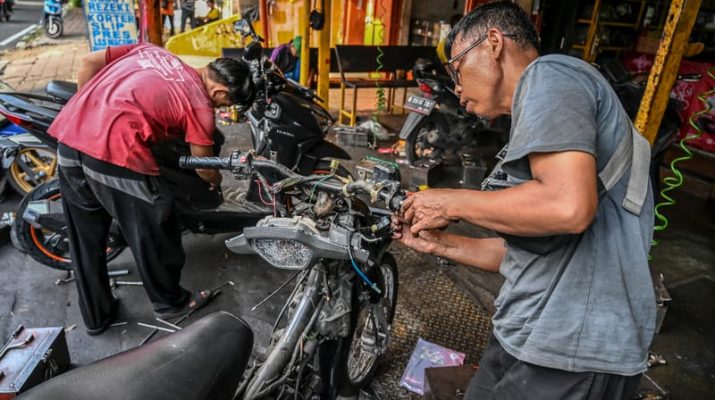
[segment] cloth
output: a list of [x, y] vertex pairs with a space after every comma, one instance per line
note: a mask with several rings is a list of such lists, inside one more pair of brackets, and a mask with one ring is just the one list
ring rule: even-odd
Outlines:
[[215, 127], [213, 106], [199, 74], [171, 53], [155, 45], [143, 44], [114, 47], [107, 50], [107, 66], [98, 72], [64, 107], [47, 132], [61, 142], [90, 156], [144, 175], [159, 175], [159, 169], [150, 151], [151, 145], [184, 135], [186, 142], [198, 145], [212, 145], [213, 131]]
[[220, 12], [217, 8], [213, 7], [209, 10], [209, 11], [204, 19], [205, 19], [206, 23], [209, 23], [217, 20], [220, 19]]
[[[595, 219], [585, 232], [568, 238], [545, 254], [536, 254], [507, 241], [507, 252], [499, 270], [506, 280], [495, 303], [494, 334], [506, 351], [519, 360], [541, 366], [575, 372], [599, 372], [633, 376], [646, 370], [647, 350], [654, 334], [656, 305], [647, 257], [651, 244], [653, 225], [653, 194], [650, 186], [640, 217], [630, 213], [621, 207], [630, 175], [629, 169], [612, 189], [600, 197]], [[630, 122], [613, 90], [599, 72], [582, 60], [562, 55], [548, 55], [535, 60], [522, 74], [513, 99], [510, 142], [503, 161], [488, 178], [493, 182], [505, 178], [507, 187], [532, 178], [527, 155], [537, 152], [578, 151], [595, 155], [597, 170], [602, 171], [624, 134], [631, 134]], [[520, 237], [528, 243], [545, 239]]]
[[516, 400], [524, 399], [533, 400], [629, 400], [633, 398], [638, 388], [641, 375], [628, 376], [591, 372], [577, 373], [542, 367], [520, 361], [513, 357], [503, 349], [495, 337], [491, 336], [478, 370], [470, 382], [464, 397], [467, 400], [491, 400], [495, 399]]
[[160, 177], [142, 175], [93, 158], [60, 143], [58, 150], [60, 187], [64, 212], [66, 216], [70, 249], [78, 292], [80, 310], [87, 329], [98, 329], [111, 317], [112, 297], [108, 276], [105, 252], [108, 234], [113, 219], [117, 222], [134, 256], [145, 290], [158, 312], [183, 306], [189, 300], [189, 292], [180, 287], [179, 283], [185, 257], [182, 246], [180, 229], [174, 208], [174, 204], [171, 192]]
[[193, 13], [194, 9], [195, 11], [195, 6], [196, 0], [183, 0], [181, 4], [181, 8], [184, 10], [191, 11], [193, 15]]
[[292, 72], [295, 67], [298, 58], [292, 55], [290, 47], [292, 47], [290, 43], [280, 45], [273, 50], [270, 56], [270, 61], [274, 63], [284, 74]]
[[[162, 0], [161, 3], [161, 15], [168, 16], [173, 16], [174, 14], [174, 1], [172, 0]], [[173, 27], [173, 22], [172, 25]]]

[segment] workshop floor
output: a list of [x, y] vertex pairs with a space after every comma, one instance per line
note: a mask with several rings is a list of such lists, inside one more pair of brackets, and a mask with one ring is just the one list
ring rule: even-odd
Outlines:
[[[670, 391], [675, 399], [712, 399], [715, 388], [715, 327], [713, 323], [715, 290], [715, 217], [712, 206], [685, 193], [677, 193], [678, 205], [667, 212], [672, 215], [670, 229], [660, 236], [662, 242], [654, 251], [653, 267], [663, 274], [673, 300], [663, 330], [655, 339], [653, 351], [664, 356], [668, 364], [652, 369], [649, 374], [657, 383]], [[468, 363], [478, 363], [490, 329], [487, 312], [474, 301], [479, 294], [465, 289], [464, 283], [455, 278], [454, 270], [462, 267], [436, 266], [430, 259], [395, 245], [400, 277], [400, 292], [391, 346], [372, 386], [382, 399], [401, 399], [413, 397], [398, 384], [417, 339], [422, 338], [464, 353]], [[6, 338], [18, 323], [29, 327], [65, 326], [73, 364], [81, 365], [137, 346], [149, 332], [136, 322], [154, 323], [151, 306], [142, 288], [129, 286], [116, 288], [116, 293], [121, 301], [118, 322], [128, 322], [94, 338], [85, 334], [76, 301], [76, 291], [72, 284], [56, 286], [55, 279], [65, 278], [65, 272], [48, 269], [6, 244], [0, 248], [0, 338]], [[187, 288], [210, 288], [230, 280], [237, 286], [222, 288], [222, 294], [199, 315], [222, 309], [241, 316], [256, 330], [258, 351], [262, 351], [275, 314], [288, 294], [284, 292], [253, 313], [251, 308], [286, 279], [290, 274], [271, 267], [255, 256], [238, 256], [226, 251], [222, 241], [231, 235], [184, 235], [184, 246], [187, 258], [182, 281]], [[250, 145], [246, 130], [230, 129], [231, 135], [224, 151], [237, 147], [246, 148]], [[127, 268], [133, 271], [125, 280], [138, 280], [131, 253], [127, 251], [109, 265], [115, 269]], [[0, 206], [0, 212], [11, 209], [18, 199], [12, 198]], [[356, 159], [368, 153], [367, 149], [349, 148]], [[229, 185], [232, 179], [226, 178], [223, 185]]]

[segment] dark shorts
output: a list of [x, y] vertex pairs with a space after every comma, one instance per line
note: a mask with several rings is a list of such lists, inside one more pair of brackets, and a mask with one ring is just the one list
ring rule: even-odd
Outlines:
[[505, 351], [496, 338], [492, 335], [480, 363], [479, 369], [470, 382], [464, 399], [477, 400], [501, 399], [516, 400], [520, 399], [539, 400], [581, 399], [588, 400], [604, 399], [605, 400], [632, 399], [638, 388], [641, 375], [625, 376], [604, 373], [586, 372], [578, 373], [543, 367], [523, 362], [513, 357]]

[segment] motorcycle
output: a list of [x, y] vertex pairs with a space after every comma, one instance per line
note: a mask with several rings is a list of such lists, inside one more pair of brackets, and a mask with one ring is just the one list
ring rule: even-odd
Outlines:
[[428, 59], [418, 59], [412, 71], [422, 95], [410, 95], [403, 108], [410, 110], [398, 136], [405, 141], [405, 151], [407, 160], [410, 165], [424, 166], [439, 162], [448, 165], [456, 163], [465, 156], [477, 161], [485, 168], [490, 168], [496, 163], [491, 160], [508, 139], [508, 130], [498, 125], [491, 125], [483, 119], [466, 111], [460, 104], [459, 96], [455, 92], [453, 83], [441, 66]]
[[[7, 183], [20, 194], [25, 195], [38, 185], [53, 178], [56, 172], [56, 158], [53, 150], [8, 118], [0, 114], [0, 172], [0, 196], [5, 191]], [[8, 86], [0, 81], [1, 90], [11, 90]]]
[[[345, 151], [323, 139], [333, 121], [327, 111], [316, 102], [310, 90], [284, 80], [280, 74], [259, 56], [246, 53], [259, 95], [246, 115], [251, 129], [254, 148], [265, 158], [273, 159], [303, 175], [315, 173], [349, 175], [348, 171], [340, 165], [331, 165], [330, 159], [351, 159]], [[178, 156], [190, 154], [189, 146], [180, 139], [154, 148], [153, 153], [163, 176], [175, 193], [177, 212], [182, 227], [190, 232], [211, 234], [233, 232], [254, 224], [266, 215], [272, 214], [280, 201], [269, 205], [261, 199], [260, 184], [252, 180], [247, 190], [243, 187], [224, 188], [222, 193], [209, 191], [208, 186], [192, 171], [183, 170], [178, 167]], [[37, 187], [25, 197], [19, 206], [13, 227], [13, 233], [19, 248], [39, 262], [56, 269], [71, 270], [71, 261], [58, 181], [53, 180]], [[56, 140], [47, 134], [47, 130], [64, 103], [77, 88], [61, 82], [50, 82], [47, 89], [54, 97], [12, 93], [0, 93], [0, 113], [15, 119], [21, 126], [43, 142], [56, 149]], [[110, 232], [107, 249], [108, 261], [119, 255], [126, 245], [117, 225], [113, 224]], [[218, 133], [215, 137], [215, 154], [219, 153], [224, 137]]]
[[43, 26], [47, 36], [54, 39], [59, 38], [63, 33], [62, 0], [44, 0]]
[[[72, 371], [51, 380], [24, 394], [26, 400], [50, 396], [57, 399], [94, 397], [99, 392], [121, 394], [121, 398], [250, 399], [334, 399], [340, 396], [356, 396], [374, 374], [380, 358], [386, 351], [397, 299], [398, 279], [394, 257], [386, 251], [391, 242], [390, 211], [399, 209], [405, 197], [400, 188], [399, 170], [390, 164], [374, 163], [371, 172], [358, 181], [344, 180], [337, 176], [299, 175], [279, 163], [257, 159], [254, 152], [234, 153], [227, 158], [183, 157], [180, 164], [188, 168], [213, 168], [231, 170], [237, 177], [264, 180], [269, 173], [280, 179], [263, 188], [264, 196], [289, 195], [294, 206], [286, 214], [266, 217], [254, 227], [244, 229], [243, 233], [226, 241], [226, 247], [239, 254], [257, 254], [273, 267], [296, 271], [282, 287], [295, 280], [294, 288], [276, 319], [266, 355], [254, 354], [252, 365], [247, 369], [252, 343], [251, 329], [244, 322], [224, 312], [212, 314], [174, 334], [147, 345]], [[369, 196], [372, 204], [383, 207], [371, 207], [361, 199], [360, 194]], [[66, 385], [70, 382], [91, 382], [87, 385]], [[97, 374], [100, 381], [82, 378]]]

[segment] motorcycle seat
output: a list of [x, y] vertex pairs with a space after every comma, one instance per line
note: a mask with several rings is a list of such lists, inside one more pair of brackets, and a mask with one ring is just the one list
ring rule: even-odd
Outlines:
[[77, 84], [72, 82], [62, 81], [56, 80], [52, 80], [48, 82], [45, 90], [48, 95], [67, 101], [77, 92], [78, 88]]
[[140, 347], [129, 350], [70, 371], [49, 380], [20, 395], [17, 399], [26, 400], [44, 399], [63, 400], [116, 399], [189, 400], [220, 400], [233, 398], [251, 353], [253, 344], [253, 332], [243, 320], [226, 312], [217, 312], [204, 317], [183, 329]]

